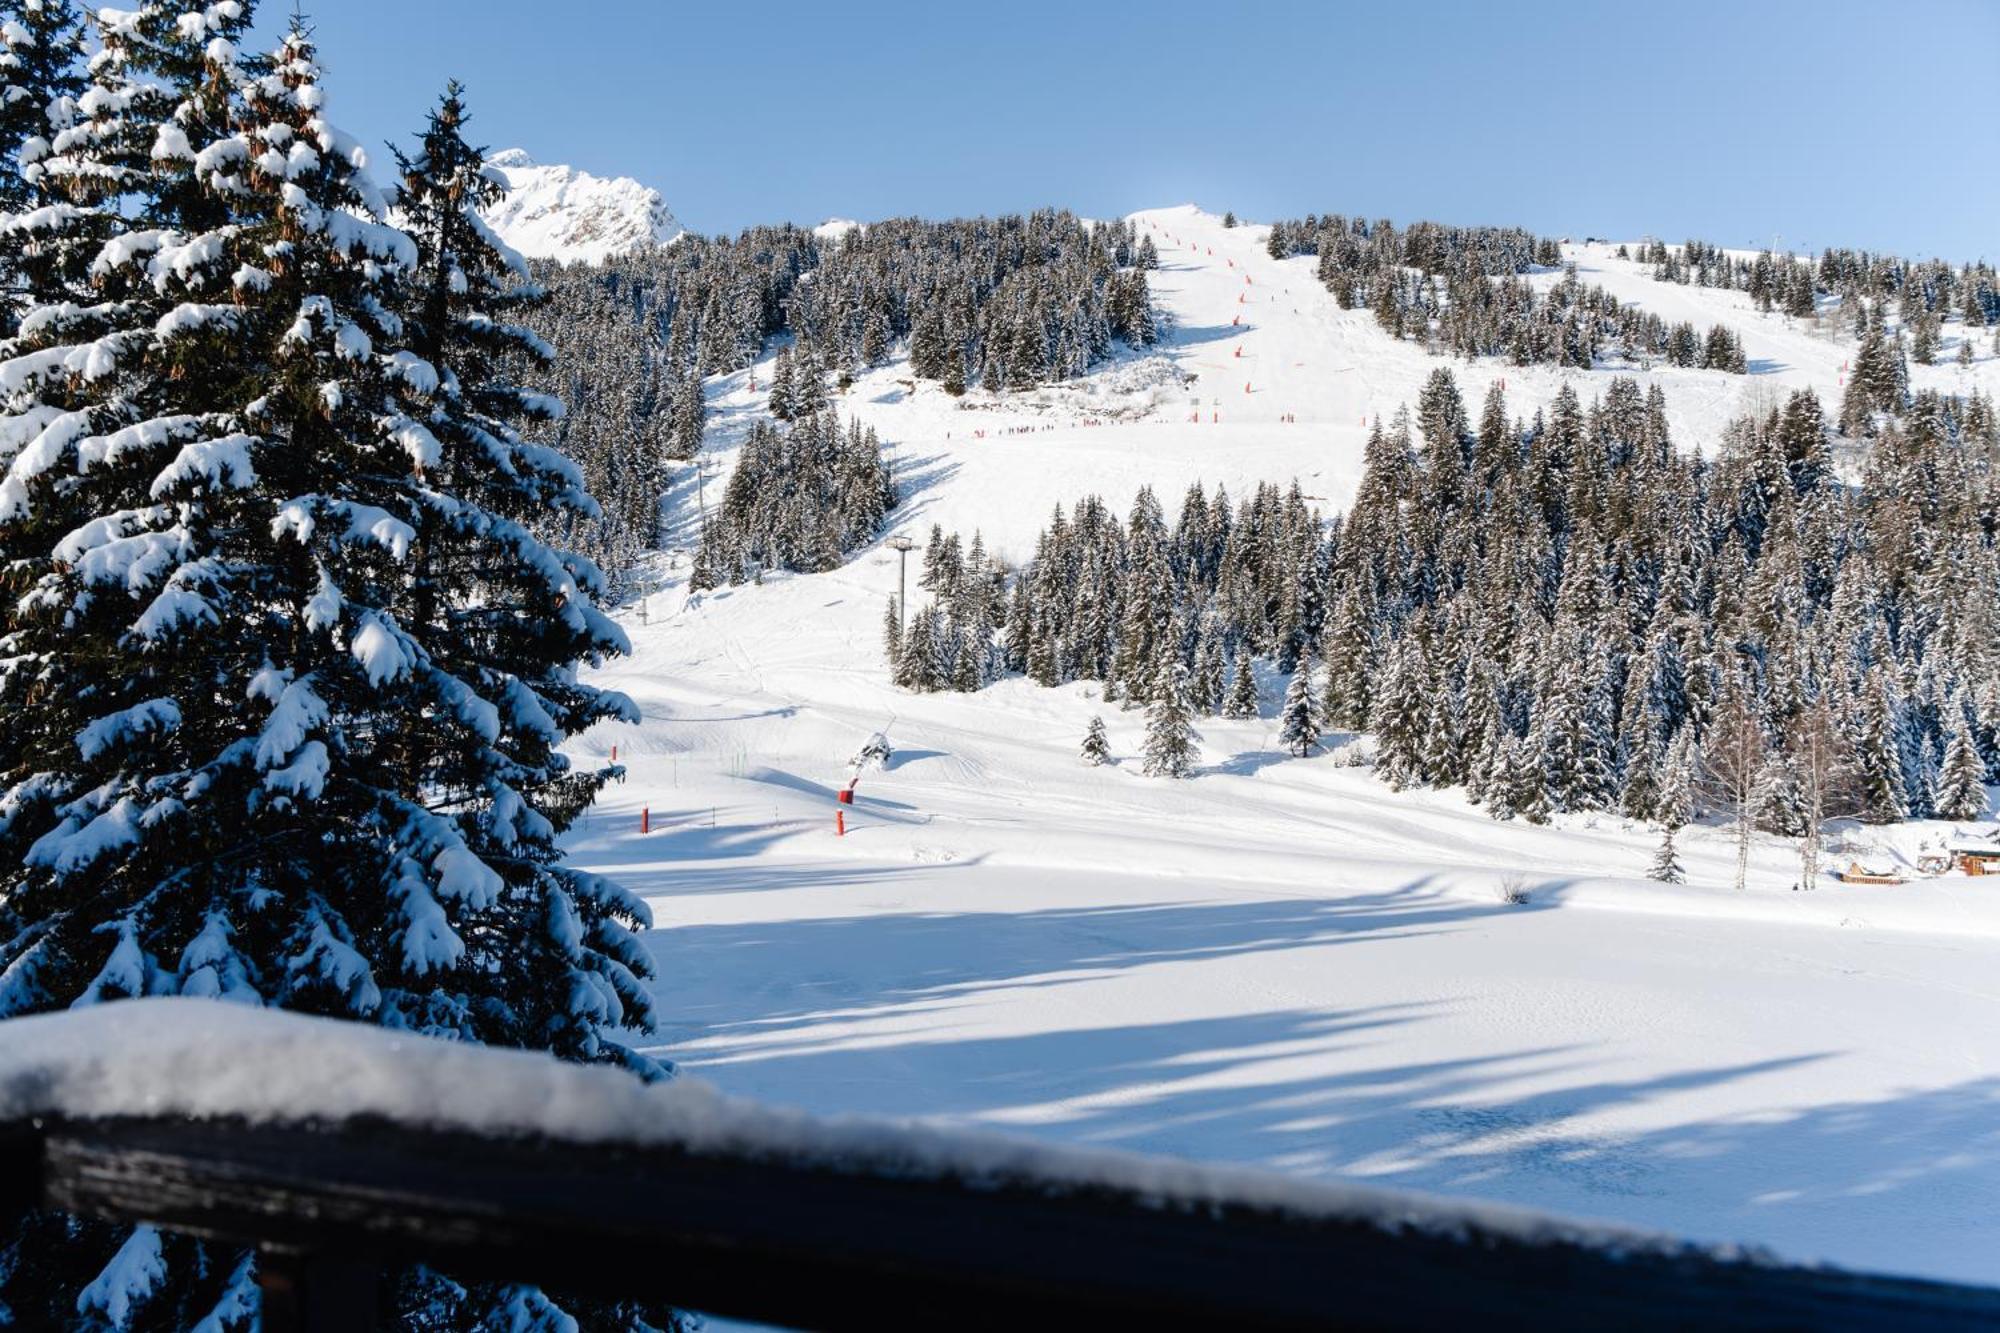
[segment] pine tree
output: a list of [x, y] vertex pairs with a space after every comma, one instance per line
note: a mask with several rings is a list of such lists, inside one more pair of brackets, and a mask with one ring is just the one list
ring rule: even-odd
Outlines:
[[1692, 822], [1695, 812], [1695, 789], [1701, 766], [1694, 744], [1694, 735], [1692, 726], [1683, 726], [1669, 743], [1653, 803], [1653, 815], [1666, 829], [1675, 830]]
[[1188, 672], [1185, 664], [1176, 656], [1166, 662], [1154, 690], [1154, 699], [1147, 709], [1143, 772], [1152, 777], [1186, 778], [1192, 776], [1198, 754], [1188, 699]]
[[36, 208], [65, 201], [45, 165], [58, 140], [83, 117], [76, 101], [86, 86], [78, 64], [82, 30], [72, 0], [5, 0], [0, 5], [0, 113], [0, 212], [21, 221], [0, 230], [0, 336], [13, 337], [19, 317], [32, 299], [74, 286], [80, 299], [87, 299], [80, 265], [91, 257], [85, 245], [48, 242], [48, 232], [30, 222]]
[[895, 669], [895, 683], [903, 688], [920, 693], [934, 692], [943, 689], [948, 681], [951, 664], [946, 651], [944, 621], [936, 605], [932, 604], [924, 607], [912, 617], [902, 641]]
[[[326, 125], [312, 45], [295, 26], [265, 68], [236, 63], [248, 6], [156, 4], [106, 18], [93, 131], [47, 161], [51, 173], [125, 196], [130, 226], [98, 275], [104, 302], [85, 317], [58, 311], [9, 348], [7, 420], [56, 408], [74, 428], [10, 469], [0, 488], [0, 541], [45, 543], [14, 644], [42, 683], [19, 757], [0, 777], [0, 1017], [144, 995], [218, 996], [663, 1073], [616, 1039], [617, 1029], [651, 1027], [645, 905], [603, 879], [562, 867], [555, 842], [610, 774], [573, 771], [559, 746], [598, 719], [635, 716], [628, 701], [579, 682], [578, 663], [625, 650], [624, 635], [595, 605], [605, 585], [590, 562], [543, 544], [526, 525], [546, 514], [593, 509], [574, 466], [521, 438], [513, 423], [560, 410], [510, 382], [502, 365], [538, 342], [500, 317], [530, 301], [513, 261], [470, 219], [486, 180], [445, 105], [405, 181], [403, 207], [419, 239], [392, 228], [352, 144]], [[182, 1238], [41, 1221], [22, 1240], [55, 1309], [14, 1312], [46, 1327], [93, 1315], [90, 1278], [122, 1249], [146, 1247], [148, 1283], [123, 1293], [148, 1327], [241, 1326], [254, 1311], [254, 1265], [216, 1261]]]
[[1249, 719], [1259, 716], [1259, 699], [1252, 657], [1247, 644], [1239, 644], [1234, 663], [1228, 697], [1223, 709], [1223, 716], [1233, 719]]
[[1282, 746], [1295, 756], [1304, 757], [1317, 748], [1321, 732], [1318, 703], [1311, 677], [1311, 658], [1302, 655], [1288, 688], [1280, 715], [1281, 725], [1280, 741]]
[[893, 676], [901, 654], [902, 631], [900, 609], [897, 599], [893, 597], [887, 599], [883, 629], [885, 654]]
[[1392, 787], [1399, 789], [1424, 781], [1423, 753], [1425, 736], [1424, 727], [1428, 715], [1427, 670], [1420, 644], [1412, 635], [1399, 640], [1391, 657], [1375, 715], [1375, 734], [1378, 746], [1377, 769]]
[[1985, 765], [1981, 760], [1963, 706], [1952, 709], [1956, 715], [1944, 755], [1936, 808], [1937, 818], [1959, 821], [1970, 821], [1985, 818], [1989, 805], [1984, 783]]
[[991, 628], [983, 621], [966, 621], [954, 617], [951, 621], [950, 637], [954, 645], [955, 654], [949, 677], [949, 688], [958, 692], [975, 693], [987, 683], [987, 669], [992, 653]]
[[1191, 706], [1199, 713], [1208, 714], [1218, 712], [1225, 700], [1225, 678], [1221, 635], [1210, 625], [1205, 625], [1197, 645], [1194, 670], [1191, 680]]
[[1940, 331], [1936, 315], [1926, 314], [1917, 318], [1914, 322], [1910, 356], [1916, 363], [1927, 366], [1934, 364], [1940, 340]]
[[1754, 796], [1756, 823], [1765, 831], [1792, 837], [1803, 835], [1808, 826], [1798, 774], [1789, 754], [1783, 749], [1773, 748], [1765, 756], [1756, 773]]
[[1876, 669], [1863, 697], [1855, 746], [1862, 804], [1862, 818], [1871, 823], [1893, 823], [1909, 816], [1904, 763], [1898, 741], [1901, 725], [1897, 700], [1885, 671]]
[[1647, 877], [1666, 884], [1681, 884], [1685, 882], [1685, 874], [1676, 854], [1675, 843], [1676, 829], [1670, 825], [1663, 830], [1662, 838]]
[[794, 363], [791, 348], [787, 346], [779, 349], [773, 364], [770, 385], [767, 393], [766, 410], [770, 415], [780, 420], [791, 420], [795, 415]]
[[1504, 745], [1502, 768], [1493, 800], [1492, 814], [1495, 819], [1509, 819], [1518, 814], [1534, 822], [1544, 822], [1549, 814], [1546, 793], [1532, 737], [1510, 734]]
[[1093, 767], [1100, 766], [1109, 761], [1110, 755], [1105, 725], [1101, 716], [1093, 715], [1088, 725], [1079, 756], [1085, 764]]
[[[694, 460], [700, 452], [704, 439], [707, 410], [707, 402], [700, 377], [692, 373], [684, 373], [671, 394], [671, 418], [669, 424], [671, 447], [669, 456], [680, 461]], [[657, 495], [647, 497], [657, 502]]]

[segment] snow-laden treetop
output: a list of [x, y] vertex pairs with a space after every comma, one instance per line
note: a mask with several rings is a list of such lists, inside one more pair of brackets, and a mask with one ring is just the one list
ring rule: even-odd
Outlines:
[[683, 232], [660, 193], [628, 177], [602, 178], [570, 166], [538, 164], [524, 149], [510, 148], [488, 157], [487, 164], [508, 184], [508, 195], [482, 215], [502, 239], [527, 256], [591, 262], [651, 245], [666, 245]]

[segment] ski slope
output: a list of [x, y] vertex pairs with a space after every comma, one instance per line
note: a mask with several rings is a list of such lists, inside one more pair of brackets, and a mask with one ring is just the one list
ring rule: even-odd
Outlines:
[[[611, 872], [653, 904], [662, 1051], [732, 1092], [824, 1112], [869, 1111], [1513, 1202], [1865, 1266], [1981, 1281], [2000, 1274], [2000, 889], [1974, 878], [1797, 893], [1790, 849], [1760, 841], [1747, 892], [1730, 889], [1733, 850], [1720, 829], [1685, 831], [1686, 887], [1643, 880], [1658, 834], [1610, 816], [1496, 824], [1452, 792], [1394, 792], [1331, 754], [1298, 761], [1277, 750], [1274, 678], [1259, 721], [1202, 720], [1204, 769], [1185, 784], [1137, 774], [1141, 722], [1079, 684], [1049, 691], [1012, 679], [972, 695], [909, 696], [888, 686], [879, 625], [898, 578], [895, 553], [877, 544], [837, 571], [687, 597], [685, 552], [662, 557], [663, 586], [625, 618], [637, 651], [596, 674], [641, 705], [641, 723], [600, 725], [574, 748], [629, 770], [570, 841], [579, 863]], [[1270, 261], [1262, 230], [1178, 208], [1137, 215], [1162, 251], [1153, 291], [1174, 322], [1170, 340], [1064, 387], [962, 405], [893, 364], [859, 378], [842, 405], [881, 430], [909, 496], [893, 528], [979, 530], [1003, 556], [1024, 558], [1052, 506], [1096, 490], [1121, 513], [1144, 483], [1173, 511], [1186, 484], [1299, 480], [1332, 510], [1352, 496], [1367, 428], [1449, 363], [1471, 403], [1500, 375], [1522, 415], [1572, 380], [1588, 401], [1608, 374], [1440, 361], [1334, 305], [1303, 259]], [[1810, 384], [1833, 402], [1849, 346], [1752, 310], [1738, 294], [1668, 286], [1596, 246], [1573, 249], [1585, 276], [1675, 319], [1732, 323], [1759, 375], [1657, 369], [1681, 447], [1695, 448], [1756, 397]], [[691, 534], [768, 382], [768, 365], [715, 383], [715, 456], [669, 496], [678, 540]], [[848, 757], [881, 728], [897, 747], [887, 767], [863, 774], [843, 837], [832, 826]], [[1086, 722], [1102, 711], [1118, 764], [1093, 771], [1074, 758]], [[1945, 825], [1865, 831], [1876, 852], [1908, 859]], [[1971, 368], [1918, 368], [1919, 380], [1994, 379], [1990, 354]]]

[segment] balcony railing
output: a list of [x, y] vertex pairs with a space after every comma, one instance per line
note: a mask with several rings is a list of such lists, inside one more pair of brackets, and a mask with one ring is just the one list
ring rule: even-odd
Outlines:
[[[459, 1277], [532, 1282], [565, 1292], [660, 1300], [732, 1317], [804, 1328], [918, 1330], [1076, 1326], [1227, 1329], [1534, 1327], [1538, 1329], [2000, 1329], [2000, 1291], [1807, 1267], [1508, 1209], [877, 1122], [816, 1120], [721, 1099], [700, 1085], [632, 1090], [616, 1075], [279, 1015], [245, 1014], [252, 1041], [203, 1035], [216, 1004], [148, 1000], [0, 1026], [0, 1200], [161, 1227], [262, 1249], [266, 1330], [372, 1329], [380, 1275], [419, 1261]], [[76, 1057], [122, 1010], [153, 1046], [184, 1025], [196, 1043], [180, 1063], [230, 1059], [232, 1088], [283, 1088], [227, 1114], [221, 1090], [146, 1093], [147, 1072], [172, 1068], [173, 1052], [99, 1062], [114, 1086], [95, 1088]], [[359, 1093], [350, 1085], [380, 1063], [392, 1076]], [[627, 1114], [657, 1104], [659, 1126]], [[579, 1136], [563, 1130], [586, 1107]]]

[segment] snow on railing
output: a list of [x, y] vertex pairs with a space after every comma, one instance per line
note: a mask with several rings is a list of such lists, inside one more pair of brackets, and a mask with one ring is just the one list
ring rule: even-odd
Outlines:
[[108, 1219], [150, 1223], [265, 1248], [266, 1329], [294, 1328], [316, 1306], [315, 1327], [367, 1327], [370, 1285], [381, 1271], [420, 1261], [462, 1276], [537, 1282], [560, 1290], [659, 1300], [744, 1318], [816, 1328], [957, 1328], [1076, 1321], [1241, 1328], [1425, 1327], [1533, 1322], [1538, 1328], [1795, 1327], [1854, 1329], [1995, 1327], [2000, 1292], [1791, 1266], [1767, 1255], [1489, 1205], [880, 1119], [817, 1118], [728, 1097], [692, 1078], [647, 1085], [625, 1073], [211, 1001], [163, 998], [0, 1023], [0, 1195]]

